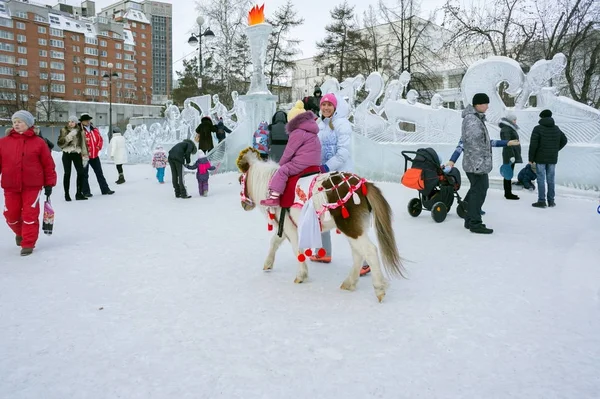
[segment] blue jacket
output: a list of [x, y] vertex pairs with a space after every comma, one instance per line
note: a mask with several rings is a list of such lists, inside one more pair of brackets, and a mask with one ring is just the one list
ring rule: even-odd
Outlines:
[[533, 181], [537, 179], [537, 175], [532, 169], [531, 164], [527, 164], [518, 174], [518, 181], [521, 182], [529, 182]]

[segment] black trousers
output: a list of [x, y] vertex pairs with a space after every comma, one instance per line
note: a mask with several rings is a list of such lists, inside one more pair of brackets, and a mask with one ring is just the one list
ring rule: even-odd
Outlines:
[[466, 173], [470, 183], [470, 188], [464, 200], [468, 202], [467, 213], [465, 220], [465, 225], [471, 227], [475, 227], [482, 224], [481, 210], [486, 198], [489, 185], [489, 181], [488, 174], [484, 174]]
[[116, 168], [119, 174], [123, 174], [123, 165], [121, 164], [117, 165], [116, 164]]
[[186, 189], [184, 185], [183, 170], [183, 163], [170, 159], [168, 160], [172, 176], [172, 182], [176, 197], [177, 196], [186, 195]]
[[64, 171], [63, 184], [64, 191], [65, 195], [69, 195], [70, 191], [70, 184], [72, 168], [72, 164], [75, 168], [76, 172], [76, 195], [81, 195], [82, 193], [83, 182], [85, 179], [85, 172], [83, 166], [83, 162], [81, 154], [75, 152], [71, 153], [63, 152], [62, 157], [62, 162]]
[[90, 194], [91, 192], [89, 184], [89, 167], [91, 166], [95, 174], [102, 193], [103, 194], [107, 193], [110, 190], [107, 183], [103, 173], [101, 162], [99, 157], [95, 158], [89, 160], [88, 165], [84, 169], [84, 180], [82, 184], [82, 190], [84, 194]]

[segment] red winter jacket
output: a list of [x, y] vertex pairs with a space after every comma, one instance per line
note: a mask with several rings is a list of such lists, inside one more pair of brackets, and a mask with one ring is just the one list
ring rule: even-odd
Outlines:
[[103, 146], [103, 139], [98, 129], [90, 124], [91, 130], [89, 133], [82, 124], [80, 128], [85, 132], [86, 142], [89, 154], [89, 158], [92, 159], [97, 158]]
[[1, 187], [7, 192], [20, 192], [28, 190], [40, 190], [45, 186], [55, 186], [57, 179], [55, 168], [55, 164], [50, 151], [44, 139], [35, 134], [33, 128], [30, 128], [22, 134], [17, 133], [14, 129], [7, 129], [6, 137], [0, 138], [0, 171]]

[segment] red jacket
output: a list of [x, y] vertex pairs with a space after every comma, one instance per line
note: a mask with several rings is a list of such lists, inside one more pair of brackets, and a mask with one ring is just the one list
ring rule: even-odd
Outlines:
[[89, 153], [89, 158], [92, 159], [97, 158], [103, 146], [103, 139], [98, 129], [90, 124], [91, 130], [89, 133], [82, 124], [81, 129], [85, 132], [87, 148]]
[[22, 134], [17, 133], [14, 129], [7, 130], [6, 137], [0, 138], [0, 171], [1, 187], [7, 192], [20, 192], [28, 190], [40, 190], [45, 186], [55, 186], [57, 179], [55, 168], [55, 164], [50, 151], [44, 139], [35, 134], [33, 128], [30, 128]]

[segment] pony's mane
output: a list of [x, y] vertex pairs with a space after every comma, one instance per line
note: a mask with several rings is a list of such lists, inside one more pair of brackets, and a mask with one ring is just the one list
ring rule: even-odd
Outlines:
[[240, 152], [236, 163], [241, 173], [248, 173], [248, 184], [247, 188], [248, 196], [256, 203], [268, 196], [268, 185], [271, 178], [280, 165], [272, 161], [263, 161], [260, 157], [260, 153], [252, 147], [248, 147]]

